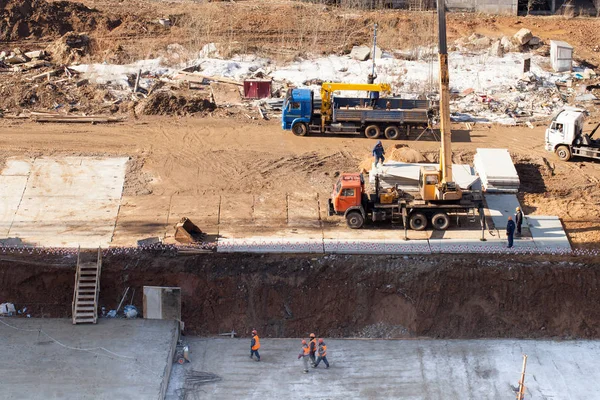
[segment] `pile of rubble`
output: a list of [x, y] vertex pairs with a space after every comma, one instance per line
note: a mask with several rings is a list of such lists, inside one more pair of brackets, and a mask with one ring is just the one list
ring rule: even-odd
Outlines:
[[[528, 29], [523, 28], [511, 37], [503, 35], [500, 39], [487, 37], [480, 34], [474, 33], [468, 37], [459, 38], [454, 43], [453, 50], [460, 51], [482, 50], [487, 49], [489, 54], [493, 56], [502, 57], [505, 53], [514, 52], [524, 52], [544, 48], [544, 44], [540, 38], [536, 36]], [[547, 54], [547, 48], [545, 48]]]
[[[593, 93], [600, 83], [593, 69], [575, 66], [572, 71], [562, 72], [551, 72], [548, 56], [550, 47], [524, 27], [512, 37], [505, 36], [499, 39], [493, 39], [477, 34], [473, 34], [467, 38], [458, 39], [455, 43], [456, 49], [463, 52], [474, 51], [484, 52], [491, 57], [505, 57], [509, 53], [520, 52], [529, 54], [522, 56], [523, 75], [509, 85], [497, 85], [491, 89], [482, 92], [469, 88], [453, 94], [452, 99], [453, 110], [458, 111], [453, 114], [453, 121], [494, 122], [510, 125], [522, 123], [533, 127], [532, 122], [545, 119], [566, 104], [581, 106], [583, 102], [598, 100]], [[537, 74], [531, 71], [532, 60], [538, 68]]]

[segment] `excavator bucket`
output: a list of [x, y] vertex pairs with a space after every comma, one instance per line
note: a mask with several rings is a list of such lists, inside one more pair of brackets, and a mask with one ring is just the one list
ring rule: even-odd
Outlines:
[[177, 242], [190, 244], [188, 243], [201, 242], [205, 234], [192, 222], [187, 217], [183, 217], [180, 222], [175, 225], [175, 233], [174, 237]]

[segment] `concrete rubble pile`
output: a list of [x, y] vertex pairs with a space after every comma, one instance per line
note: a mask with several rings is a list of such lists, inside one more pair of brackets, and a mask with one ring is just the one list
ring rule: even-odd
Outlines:
[[478, 148], [474, 158], [474, 167], [480, 178], [484, 191], [491, 193], [517, 193], [519, 188], [520, 182], [517, 172], [510, 155], [507, 149], [484, 149]]
[[453, 94], [451, 103], [453, 111], [452, 119], [456, 122], [497, 122], [508, 125], [526, 124], [532, 127], [531, 123], [544, 120], [565, 105], [574, 103], [578, 105], [582, 103], [597, 100], [597, 96], [592, 92], [599, 82], [596, 74], [591, 68], [575, 67], [572, 72], [559, 73], [549, 72], [548, 64], [549, 47], [538, 37], [534, 36], [530, 30], [523, 28], [512, 37], [505, 36], [494, 40], [475, 33], [470, 36], [455, 41], [456, 51], [469, 52], [487, 49], [489, 56], [500, 58], [511, 52], [521, 52], [530, 54], [530, 57], [525, 56], [522, 62], [536, 65], [536, 72], [524, 67], [524, 74], [510, 85], [500, 85], [482, 92], [472, 89], [468, 89]]

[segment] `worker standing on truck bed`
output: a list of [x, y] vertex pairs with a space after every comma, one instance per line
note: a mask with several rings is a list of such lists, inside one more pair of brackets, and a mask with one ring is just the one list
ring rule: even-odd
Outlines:
[[302, 358], [303, 359], [304, 369], [304, 373], [308, 373], [309, 372], [308, 368], [309, 348], [308, 344], [307, 344], [306, 340], [302, 340], [302, 347], [300, 352], [298, 356], [298, 359]]
[[516, 234], [517, 236], [521, 236], [521, 232], [523, 219], [523, 214], [520, 208], [521, 207], [516, 207], [515, 221], [516, 225]]
[[372, 151], [373, 156], [374, 156], [375, 167], [377, 167], [379, 160], [381, 160], [382, 165], [386, 157], [384, 157], [385, 151], [383, 147], [382, 142], [379, 140], [374, 147]]
[[513, 236], [516, 228], [515, 223], [512, 218], [513, 217], [509, 216], [508, 219], [506, 230], [506, 232], [508, 240], [508, 248], [512, 248], [513, 246]]
[[[373, 107], [374, 108], [379, 98], [379, 92], [377, 91], [370, 91], [369, 96], [371, 100], [371, 107]], [[377, 74], [369, 74], [368, 76], [367, 83], [369, 84], [373, 84], [375, 79], [377, 78]]]
[[312, 365], [314, 366], [316, 362], [316, 357], [315, 355], [317, 351], [317, 342], [316, 335], [313, 333], [310, 334], [309, 351], [309, 355], [311, 362]]
[[313, 367], [313, 368], [317, 368], [320, 362], [323, 361], [326, 366], [326, 369], [329, 368], [329, 364], [326, 355], [327, 357], [327, 347], [322, 338], [318, 338], [318, 356], [317, 361]]
[[251, 347], [251, 351], [250, 358], [253, 359], [253, 355], [256, 354], [257, 359], [256, 360], [258, 363], [260, 360], [260, 356], [258, 351], [260, 348], [260, 340], [256, 330], [253, 330], [252, 333]]

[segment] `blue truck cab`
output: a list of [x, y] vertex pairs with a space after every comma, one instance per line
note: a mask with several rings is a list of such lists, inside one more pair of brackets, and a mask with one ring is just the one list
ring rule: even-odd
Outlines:
[[285, 130], [292, 130], [295, 124], [305, 129], [310, 125], [313, 113], [313, 92], [309, 89], [292, 89], [287, 91], [287, 94], [283, 104], [282, 113], [282, 128]]

